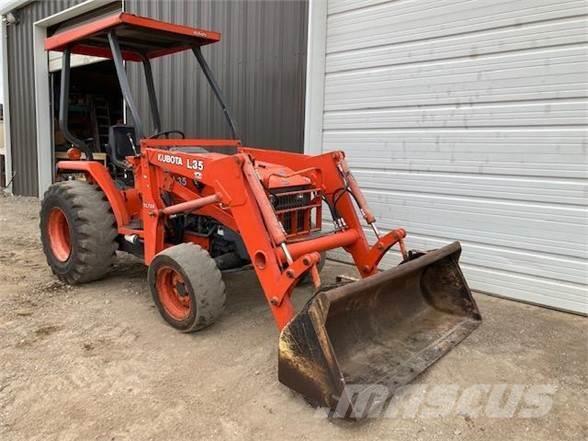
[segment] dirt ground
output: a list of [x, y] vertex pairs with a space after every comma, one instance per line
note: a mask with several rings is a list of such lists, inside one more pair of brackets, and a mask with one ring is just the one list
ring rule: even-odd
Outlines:
[[[379, 418], [357, 423], [327, 420], [277, 381], [277, 333], [253, 273], [245, 272], [227, 275], [228, 307], [218, 324], [193, 335], [180, 334], [161, 321], [146, 286], [146, 271], [140, 262], [127, 256], [120, 257], [112, 274], [104, 280], [73, 288], [57, 282], [46, 266], [38, 235], [38, 201], [34, 198], [0, 197], [0, 440], [162, 440], [215, 439], [378, 440], [448, 440], [452, 439], [483, 440], [585, 440], [588, 434], [586, 385], [587, 363], [586, 318], [477, 294], [476, 298], [485, 319], [481, 327], [464, 342], [416, 380], [426, 386], [453, 384], [462, 389], [474, 385], [554, 385], [551, 411], [539, 418], [501, 418], [450, 411], [441, 417], [418, 413], [414, 416]], [[329, 261], [323, 273], [327, 281], [342, 273], [353, 274], [351, 267]], [[295, 294], [300, 303], [310, 294], [310, 289], [299, 289]]]

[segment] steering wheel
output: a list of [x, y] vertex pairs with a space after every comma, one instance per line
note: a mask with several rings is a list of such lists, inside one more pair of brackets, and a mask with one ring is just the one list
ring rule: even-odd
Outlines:
[[185, 139], [185, 133], [179, 130], [168, 130], [166, 131], [161, 131], [154, 134], [147, 139], [156, 139], [161, 137], [164, 136], [168, 138], [170, 134], [179, 134], [181, 137], [181, 139]]

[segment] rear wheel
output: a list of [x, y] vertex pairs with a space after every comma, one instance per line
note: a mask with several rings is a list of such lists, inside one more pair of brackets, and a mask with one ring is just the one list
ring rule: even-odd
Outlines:
[[218, 269], [216, 263], [205, 250], [195, 244], [184, 243], [169, 248], [156, 255], [149, 267], [148, 274], [148, 280], [154, 302], [165, 321], [175, 328], [183, 332], [193, 332], [204, 328], [214, 323], [223, 311], [226, 297], [224, 284], [221, 273]]
[[117, 233], [114, 217], [102, 191], [94, 185], [80, 181], [65, 181], [51, 185], [45, 194], [42, 203], [40, 217], [41, 240], [48, 264], [55, 275], [61, 280], [69, 284], [76, 284], [92, 281], [103, 277], [111, 268], [117, 247], [116, 240]]

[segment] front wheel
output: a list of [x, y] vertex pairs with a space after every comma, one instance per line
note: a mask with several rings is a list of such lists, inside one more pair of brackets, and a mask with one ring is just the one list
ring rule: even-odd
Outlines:
[[148, 275], [148, 281], [154, 302], [165, 321], [173, 327], [183, 332], [193, 332], [204, 328], [214, 323], [223, 311], [226, 297], [224, 284], [221, 273], [217, 267], [216, 263], [205, 250], [195, 244], [184, 243], [169, 248], [157, 254], [149, 266]]

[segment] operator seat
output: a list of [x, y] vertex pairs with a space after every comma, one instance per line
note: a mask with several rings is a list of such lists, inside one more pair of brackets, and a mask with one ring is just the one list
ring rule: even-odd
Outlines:
[[117, 165], [126, 168], [124, 164], [126, 156], [134, 156], [140, 153], [140, 147], [137, 143], [136, 136], [136, 132], [134, 126], [119, 124], [118, 125], [114, 125], [109, 128], [109, 140], [108, 147], [111, 161]]

